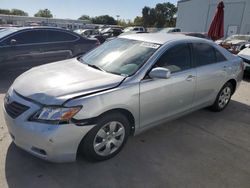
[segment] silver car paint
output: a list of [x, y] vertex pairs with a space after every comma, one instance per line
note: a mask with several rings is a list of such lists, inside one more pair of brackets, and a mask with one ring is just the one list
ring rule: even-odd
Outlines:
[[[122, 38], [135, 39], [163, 44], [151, 58], [142, 66], [140, 70], [133, 75], [124, 79], [124, 77], [101, 72], [85, 65], [80, 65], [73, 59], [62, 62], [62, 66], [58, 63], [39, 67], [27, 72], [15, 81], [9, 92], [11, 100], [17, 100], [29, 106], [35, 105], [19, 117], [14, 121], [5, 113], [7, 125], [11, 134], [16, 134], [16, 138], [14, 142], [21, 147], [39, 157], [52, 161], [71, 161], [75, 160], [78, 146], [85, 134], [96, 125], [81, 126], [77, 126], [73, 124], [63, 125], [50, 125], [32, 122], [27, 122], [27, 117], [42, 106], [33, 104], [21, 97], [17, 96], [13, 90], [26, 97], [44, 104], [63, 104], [69, 107], [81, 104], [84, 107], [76, 114], [74, 118], [80, 120], [96, 117], [108, 111], [112, 110], [121, 109], [126, 111], [132, 115], [134, 120], [134, 133], [137, 134], [161, 122], [175, 118], [212, 104], [214, 101], [218, 92], [221, 88], [228, 80], [233, 79], [237, 81], [237, 87], [241, 80], [243, 73], [240, 67], [241, 60], [215, 44], [206, 40], [191, 37], [161, 34], [150, 35], [144, 34], [138, 35], [132, 35], [124, 36]], [[216, 48], [227, 57], [228, 61], [206, 66], [195, 68], [181, 72], [172, 74], [169, 79], [143, 79], [160, 56], [168, 49], [174, 45], [185, 42], [186, 43], [203, 42], [208, 43]], [[31, 146], [18, 141], [18, 137], [21, 131], [23, 135], [27, 134], [27, 142], [48, 152], [47, 156], [39, 156], [30, 149]], [[61, 74], [70, 79], [70, 74], [73, 78], [73, 82], [61, 77], [55, 85], [50, 87], [48, 77], [52, 77]], [[51, 147], [50, 140], [53, 140], [53, 150]], [[30, 83], [30, 79], [37, 80]], [[43, 138], [45, 141], [38, 144]], [[17, 131], [17, 125], [20, 127]], [[94, 79], [93, 83], [90, 79]], [[37, 137], [33, 135], [41, 135]], [[67, 72], [68, 69], [72, 71]]]
[[40, 103], [48, 105], [60, 105], [66, 100], [71, 98], [75, 96], [84, 95], [94, 92], [114, 87], [118, 85], [124, 78], [124, 77], [112, 74], [108, 74], [92, 68], [80, 62], [75, 58], [45, 65], [39, 67], [33, 68], [23, 74], [16, 79], [12, 86], [15, 90], [15, 91], [21, 95], [29, 98]]

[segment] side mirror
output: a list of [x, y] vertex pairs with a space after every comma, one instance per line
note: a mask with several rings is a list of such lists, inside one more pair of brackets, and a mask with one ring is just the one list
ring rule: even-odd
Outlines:
[[149, 74], [150, 77], [153, 78], [167, 79], [170, 78], [171, 74], [170, 70], [166, 68], [158, 67], [157, 68], [153, 68]]
[[10, 41], [10, 45], [16, 45], [17, 43], [18, 42], [14, 39], [11, 39]]

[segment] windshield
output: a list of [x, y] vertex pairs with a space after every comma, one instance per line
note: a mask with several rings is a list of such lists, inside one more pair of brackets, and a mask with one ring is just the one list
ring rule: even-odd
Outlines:
[[250, 35], [234, 35], [229, 37], [225, 40], [227, 41], [232, 40], [243, 40], [250, 41]]
[[81, 34], [82, 33], [82, 29], [78, 29], [73, 31], [76, 33]]
[[8, 35], [17, 31], [19, 30], [15, 28], [6, 28], [8, 29], [4, 29], [0, 30], [0, 39]]
[[159, 44], [150, 43], [141, 41], [132, 40], [126, 39], [118, 38], [105, 43], [92, 51], [81, 57], [80, 61], [86, 64], [90, 65], [94, 65], [107, 72], [120, 75], [129, 76], [135, 73], [152, 55], [160, 46]]
[[103, 33], [107, 32], [112, 28], [106, 28], [101, 31]]

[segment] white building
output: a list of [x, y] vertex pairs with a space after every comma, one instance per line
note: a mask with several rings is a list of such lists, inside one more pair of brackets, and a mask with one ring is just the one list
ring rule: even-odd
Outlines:
[[4, 15], [0, 14], [0, 23], [3, 24], [11, 24], [21, 26], [39, 25], [44, 26], [52, 26], [65, 28], [70, 29], [77, 29], [82, 28], [93, 27], [94, 25], [89, 23], [91, 22], [88, 20], [76, 20], [68, 19], [50, 18], [36, 17], [20, 16], [8, 15]]
[[[179, 0], [178, 3], [178, 11], [177, 22], [176, 27], [180, 28], [183, 32], [208, 32], [211, 23], [216, 11], [218, 3], [222, 0]], [[225, 33], [224, 36], [229, 36], [233, 34], [250, 34], [250, 0], [223, 0], [225, 6], [224, 11], [224, 29]]]

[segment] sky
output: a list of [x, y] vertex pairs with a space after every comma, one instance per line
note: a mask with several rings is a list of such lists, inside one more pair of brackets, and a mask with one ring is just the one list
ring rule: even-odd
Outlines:
[[[94, 16], [105, 15], [107, 14], [116, 18], [116, 15], [120, 15], [120, 19], [126, 19], [124, 20], [133, 19], [137, 16], [141, 16], [141, 11], [144, 6], [154, 7], [158, 3], [168, 2], [163, 0], [102, 0], [0, 0], [0, 9], [11, 9], [15, 8], [23, 10], [29, 14], [29, 16], [33, 16], [39, 9], [44, 9], [46, 8], [52, 11], [53, 16], [57, 18], [61, 18], [78, 19], [82, 14], [88, 15], [92, 17]], [[176, 4], [178, 0], [167, 0], [170, 2]]]

